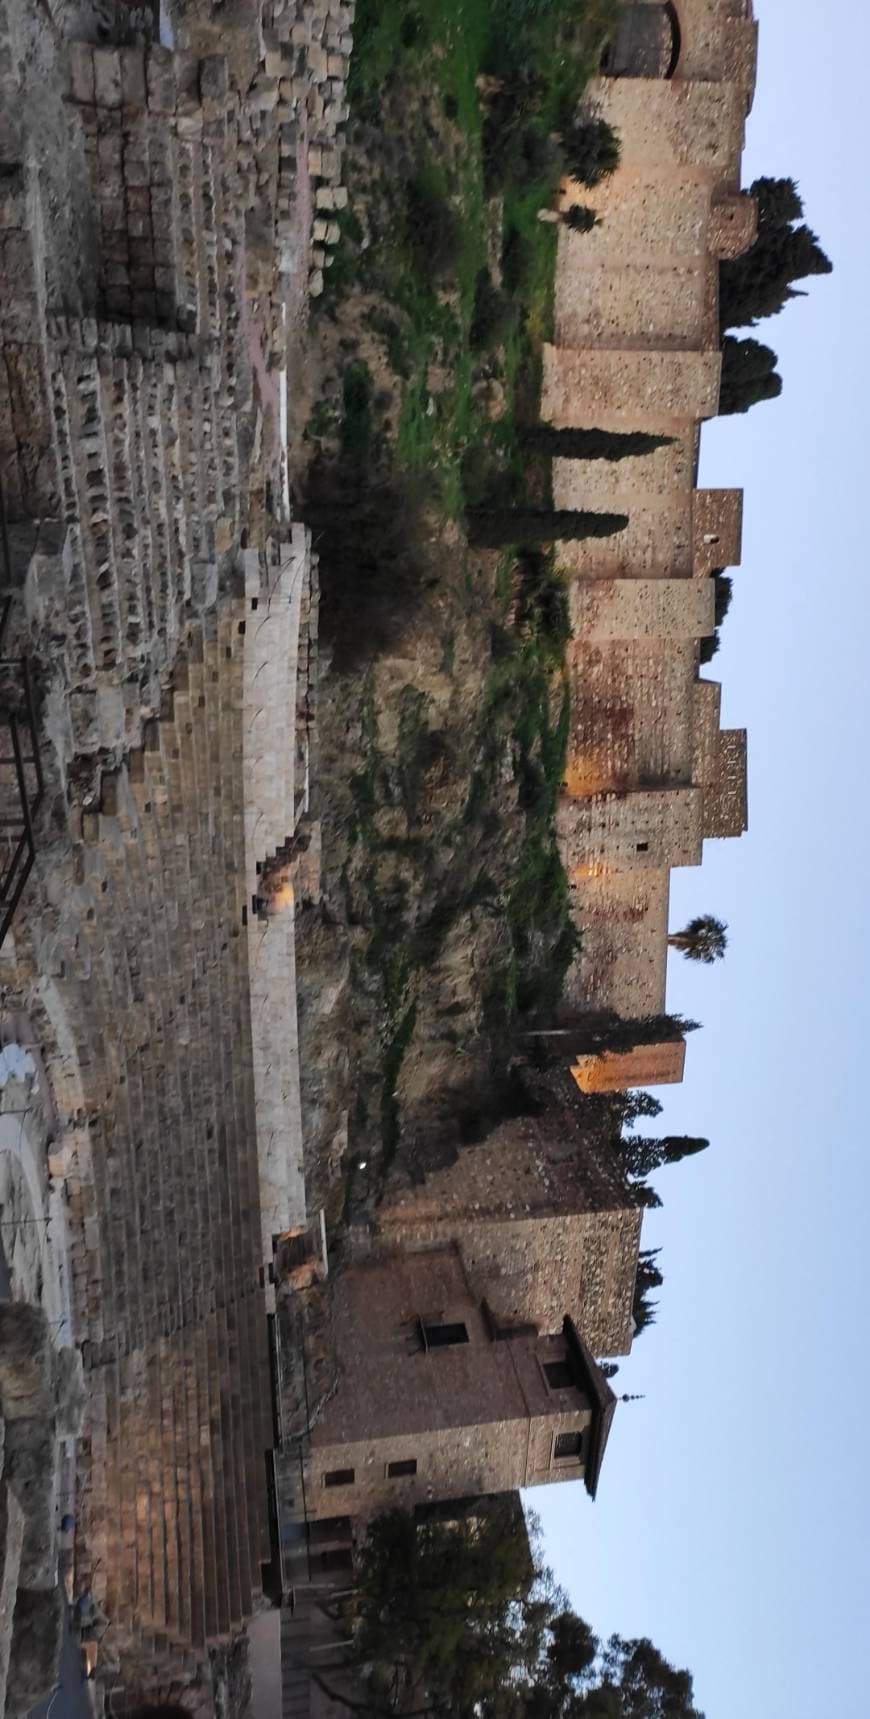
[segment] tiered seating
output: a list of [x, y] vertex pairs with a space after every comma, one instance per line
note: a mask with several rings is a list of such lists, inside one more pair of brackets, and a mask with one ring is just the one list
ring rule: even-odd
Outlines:
[[[71, 564], [66, 591], [74, 646], [73, 683], [87, 689], [99, 676], [140, 677], [144, 670], [156, 688], [162, 670], [173, 660], [186, 605], [200, 611], [216, 596], [215, 530], [236, 483], [236, 466], [216, 425], [221, 411], [214, 394], [212, 356], [200, 341], [156, 330], [133, 330], [122, 324], [71, 323], [55, 319], [47, 327], [52, 354], [52, 403], [62, 485], [62, 507], [71, 530]], [[86, 733], [78, 732], [76, 743], [88, 750]]]
[[106, 783], [103, 808], [89, 823], [86, 870], [94, 917], [80, 929], [77, 963], [88, 976], [79, 983], [75, 1010], [84, 1035], [79, 1058], [92, 1069], [91, 1128], [94, 1184], [73, 1197], [70, 1214], [100, 1257], [99, 1282], [77, 1252], [79, 1303], [87, 1306], [86, 1363], [92, 1408], [79, 1505], [79, 1566], [89, 1567], [117, 1632], [198, 1646], [225, 1633], [249, 1614], [269, 1548], [264, 1506], [265, 1454], [271, 1437], [244, 928], [241, 602], [229, 602], [191, 642], [187, 663], [176, 676], [172, 710], [149, 728], [144, 749]]

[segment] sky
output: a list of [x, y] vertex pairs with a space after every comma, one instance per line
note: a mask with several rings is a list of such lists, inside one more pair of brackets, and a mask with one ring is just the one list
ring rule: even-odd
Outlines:
[[870, 254], [866, 176], [870, 10], [862, 0], [842, 0], [833, 18], [810, 0], [755, 0], [760, 30], [759, 85], [748, 128], [743, 183], [763, 174], [797, 178], [809, 220], [835, 267], [757, 334], [780, 354], [782, 398], [704, 428], [700, 484], [745, 489], [743, 555], [720, 652], [706, 673], [723, 681], [723, 725], [749, 728], [749, 832], [739, 841], [706, 842], [703, 867], [673, 873], [671, 927], [702, 911], [728, 921], [730, 944], [724, 964], [700, 968], [671, 952], [667, 1005], [705, 1024], [688, 1042], [686, 1077], [651, 1130], [709, 1135], [710, 1151], [662, 1172], [656, 1184], [666, 1208], [646, 1215], [643, 1246], [662, 1246], [658, 1323], [642, 1335], [613, 1385], [645, 1399], [619, 1405], [595, 1505], [579, 1486], [538, 1489], [526, 1499], [544, 1520], [546, 1555], [575, 1606], [600, 1634], [649, 1635], [673, 1661], [693, 1670], [697, 1703], [710, 1719], [829, 1719], [870, 1713], [862, 1648], [870, 1617], [870, 1391], [867, 1098], [870, 815], [868, 809], [870, 610], [867, 549]]

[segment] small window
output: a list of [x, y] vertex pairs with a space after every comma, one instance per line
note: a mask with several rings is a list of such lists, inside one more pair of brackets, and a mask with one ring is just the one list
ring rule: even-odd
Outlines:
[[469, 1340], [467, 1328], [464, 1323], [434, 1323], [428, 1324], [421, 1320], [421, 1326], [424, 1344], [426, 1349], [462, 1344], [466, 1344]]
[[572, 1372], [567, 1362], [563, 1360], [544, 1362], [544, 1370], [550, 1390], [561, 1390], [571, 1388], [574, 1383]]
[[401, 1459], [387, 1463], [387, 1478], [399, 1478], [413, 1476], [417, 1471], [417, 1459]]
[[583, 1435], [578, 1432], [564, 1432], [557, 1435], [555, 1440], [554, 1455], [555, 1460], [578, 1460], [582, 1453]]
[[325, 1472], [323, 1478], [323, 1486], [328, 1487], [347, 1486], [353, 1484], [355, 1479], [355, 1471], [352, 1467]]
[[636, 851], [639, 853], [644, 853], [648, 852], [649, 846], [648, 840], [636, 843]]

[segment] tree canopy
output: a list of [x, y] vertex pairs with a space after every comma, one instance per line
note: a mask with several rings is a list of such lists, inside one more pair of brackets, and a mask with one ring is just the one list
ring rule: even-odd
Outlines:
[[687, 959], [709, 964], [723, 958], [727, 947], [727, 926], [712, 915], [703, 915], [692, 918], [681, 931], [671, 934], [668, 938], [668, 944], [682, 952]]
[[663, 1167], [706, 1149], [709, 1145], [709, 1140], [701, 1137], [680, 1136], [646, 1137], [630, 1134], [621, 1141], [621, 1163], [624, 1174], [631, 1178], [642, 1179]]
[[652, 1291], [662, 1285], [664, 1281], [663, 1274], [656, 1264], [659, 1249], [642, 1250], [640, 1254], [636, 1279], [633, 1306], [633, 1315], [635, 1327], [635, 1336], [639, 1335], [645, 1328], [655, 1322], [657, 1303], [651, 1299]]
[[776, 368], [778, 360], [775, 352], [769, 347], [751, 338], [739, 340], [727, 334], [722, 341], [722, 363], [719, 406], [720, 416], [746, 412], [756, 403], [778, 397], [782, 391], [782, 378]]
[[534, 1522], [527, 1537], [509, 1501], [481, 1501], [479, 1510], [460, 1520], [420, 1522], [398, 1510], [375, 1519], [357, 1559], [352, 1607], [355, 1662], [364, 1675], [365, 1697], [347, 1700], [354, 1711], [379, 1715], [393, 1711], [450, 1719], [704, 1719], [695, 1709], [691, 1674], [670, 1665], [648, 1639], [599, 1641], [587, 1622], [572, 1612], [543, 1562]]
[[831, 273], [832, 264], [822, 249], [817, 237], [803, 221], [803, 205], [794, 179], [761, 177], [749, 188], [758, 205], [758, 228], [756, 240], [744, 255], [721, 262], [719, 307], [721, 331], [741, 327], [755, 327], [761, 319], [778, 313], [790, 299], [805, 295], [795, 290], [793, 283], [810, 276]]

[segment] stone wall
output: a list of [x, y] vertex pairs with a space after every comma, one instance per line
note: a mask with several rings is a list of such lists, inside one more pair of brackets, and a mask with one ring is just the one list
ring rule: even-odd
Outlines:
[[740, 254], [754, 238], [757, 211], [739, 189], [745, 118], [754, 80], [755, 25], [741, 0], [690, 0], [678, 9], [680, 50], [673, 75], [603, 77], [591, 85], [590, 100], [620, 135], [621, 166], [595, 190], [566, 182], [560, 204], [590, 203], [601, 219], [587, 235], [560, 228], [557, 257], [555, 343], [545, 349], [542, 413], [556, 425], [648, 432], [672, 438], [653, 454], [624, 461], [555, 461], [554, 504], [626, 514], [627, 527], [610, 537], [560, 544], [558, 562], [570, 581], [572, 640], [568, 653], [572, 697], [571, 728], [557, 827], [583, 945], [566, 982], [565, 1008], [612, 1008], [629, 1015], [654, 1013], [665, 1007], [668, 869], [700, 862], [704, 836], [740, 833], [746, 822], [745, 746], [718, 731], [718, 690], [698, 679], [699, 641], [714, 629], [713, 573], [740, 560], [742, 497], [738, 491], [696, 489], [699, 428], [717, 410], [719, 382], [718, 273], [720, 259]]
[[[112, 1657], [121, 1656], [115, 1702], [184, 1676], [202, 1680], [207, 1646], [228, 1636], [256, 1606], [271, 1551], [265, 1482], [272, 1435], [266, 1317], [273, 1234], [304, 1212], [293, 967], [293, 911], [282, 913], [276, 890], [317, 895], [319, 832], [310, 815], [310, 776], [316, 754], [317, 572], [307, 533], [287, 520], [280, 425], [288, 282], [278, 206], [280, 160], [287, 194], [299, 154], [282, 156], [272, 102], [248, 100], [264, 81], [266, 47], [236, 7], [221, 55], [195, 7], [181, 49], [74, 42], [55, 36], [48, 94], [72, 139], [68, 172], [75, 205], [84, 211], [82, 274], [69, 267], [52, 171], [28, 125], [20, 53], [16, 153], [0, 176], [0, 225], [9, 289], [0, 303], [0, 454], [11, 529], [10, 622], [5, 648], [32, 658], [40, 690], [37, 726], [47, 788], [34, 869], [0, 963], [0, 1031], [28, 1016], [54, 1104], [52, 1174], [65, 1195], [74, 1324], [86, 1367], [88, 1412], [79, 1454], [75, 1557], [78, 1586], [91, 1584], [111, 1623]], [[306, 52], [295, 70], [298, 102], [317, 102]], [[303, 206], [295, 273], [308, 268]]]
[[560, 1329], [563, 1316], [568, 1312], [596, 1354], [624, 1352], [630, 1345], [632, 1300], [641, 1217], [602, 1152], [596, 1150], [569, 1107], [552, 1104], [542, 1118], [526, 1117], [499, 1126], [481, 1145], [465, 1150], [454, 1165], [428, 1175], [423, 1186], [395, 1182], [380, 1210], [380, 1234], [374, 1246], [392, 1254], [454, 1242], [460, 1250], [470, 1284], [509, 1324], [529, 1321], [550, 1332]]
[[[309, 1520], [349, 1514], [363, 1517], [387, 1506], [509, 1490], [519, 1486], [583, 1476], [582, 1461], [555, 1462], [553, 1441], [558, 1431], [585, 1431], [591, 1419], [589, 1400], [574, 1388], [561, 1392], [550, 1389], [541, 1362], [565, 1356], [562, 1335], [495, 1342], [456, 1252], [450, 1247], [355, 1265], [335, 1283], [333, 1297], [341, 1379], [339, 1390], [312, 1431], [304, 1469]], [[420, 1341], [419, 1319], [463, 1322], [468, 1341], [428, 1351]], [[390, 1462], [415, 1459], [417, 1473], [393, 1478], [386, 1470]], [[353, 1478], [338, 1486], [325, 1478], [336, 1471], [353, 1471]]]

